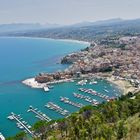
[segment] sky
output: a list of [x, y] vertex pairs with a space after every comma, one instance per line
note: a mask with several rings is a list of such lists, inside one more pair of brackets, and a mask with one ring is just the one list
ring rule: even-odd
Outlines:
[[140, 0], [0, 0], [0, 24], [19, 23], [41, 23], [43, 24], [48, 23], [52, 23], [64, 25], [72, 24], [85, 21], [95, 21], [109, 19], [115, 18], [132, 19], [140, 18]]

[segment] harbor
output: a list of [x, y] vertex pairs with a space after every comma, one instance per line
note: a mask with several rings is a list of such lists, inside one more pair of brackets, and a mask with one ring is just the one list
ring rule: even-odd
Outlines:
[[43, 113], [39, 110], [38, 109], [33, 107], [34, 106], [30, 106], [28, 111], [26, 112], [31, 112], [35, 114], [36, 116], [35, 117], [40, 119], [41, 120], [47, 121], [48, 122], [52, 120], [47, 116], [47, 115]]
[[81, 108], [85, 106], [81, 103], [71, 101], [69, 98], [65, 97], [60, 97], [60, 101], [66, 103], [64, 104], [68, 104], [78, 108]]
[[[41, 92], [39, 93], [34, 91], [32, 95], [39, 94], [37, 95], [42, 96], [42, 102], [38, 103], [31, 104], [33, 105], [28, 107], [30, 108], [26, 111], [27, 121], [32, 125], [38, 120], [49, 122], [52, 120], [53, 120], [66, 117], [70, 115], [70, 113], [78, 111], [81, 108], [86, 105], [92, 104], [90, 105], [96, 106], [102, 102], [105, 99], [105, 101], [107, 101], [106, 99], [100, 96], [96, 93], [101, 93], [105, 96], [107, 96], [107, 92], [104, 91], [105, 88], [107, 90], [109, 86], [112, 88], [112, 93], [109, 92], [108, 96], [110, 100], [110, 98], [114, 97], [114, 93], [116, 93], [117, 89], [114, 89], [114, 87], [107, 83], [103, 85], [101, 90], [97, 89], [97, 88], [101, 82], [105, 82], [103, 80], [99, 81], [98, 79], [98, 84], [94, 83], [90, 84], [88, 79], [83, 81], [86, 82], [85, 86], [84, 84], [82, 89], [81, 86], [83, 85], [76, 85], [77, 83], [77, 81], [73, 82], [66, 82], [59, 84], [51, 85], [50, 84], [49, 89], [53, 89], [46, 94], [42, 89], [37, 89]], [[96, 94], [97, 95], [93, 97], [84, 95], [82, 93], [78, 93], [78, 91], [85, 93], [92, 94], [87, 92], [91, 91], [95, 93], [92, 95]], [[25, 130], [26, 132], [27, 133], [31, 135], [30, 132], [26, 130], [23, 126], [18, 123], [17, 124], [17, 128], [23, 131]], [[33, 118], [28, 120], [28, 115]], [[27, 127], [30, 131], [31, 126], [27, 126]], [[95, 88], [94, 90], [90, 90], [94, 87]], [[54, 101], [51, 101], [53, 97]], [[33, 122], [32, 121], [32, 120], [37, 120]], [[101, 101], [100, 99], [96, 97], [100, 97]], [[39, 134], [35, 134], [38, 136], [39, 136]], [[66, 87], [70, 87], [71, 88], [66, 88]], [[14, 109], [13, 112], [15, 112]], [[27, 113], [27, 112], [29, 112], [31, 113]], [[59, 115], [56, 114], [61, 114]], [[22, 122], [25, 123], [27, 122]]]
[[64, 116], [68, 116], [69, 115], [69, 111], [65, 109], [62, 108], [56, 104], [52, 102], [48, 102], [45, 106], [46, 107], [49, 109], [54, 111]]
[[87, 102], [93, 105], [94, 106], [96, 106], [100, 103], [96, 100], [91, 98], [92, 97], [82, 95], [77, 93], [73, 93], [74, 97], [85, 100]]
[[[85, 83], [87, 84], [81, 85], [81, 83], [80, 81], [80, 85], [76, 85], [77, 83], [77, 81], [69, 83], [68, 82], [64, 82], [63, 84], [50, 85], [49, 88], [52, 89], [49, 94], [42, 93], [43, 96], [44, 94], [45, 99], [42, 103], [41, 106], [37, 105], [33, 105], [28, 107], [30, 108], [26, 111], [29, 112], [33, 116], [32, 119], [36, 118], [37, 119], [44, 121], [49, 122], [52, 120], [54, 120], [54, 116], [65, 117], [69, 116], [71, 111], [72, 113], [74, 108], [77, 111], [86, 105], [90, 104], [94, 106], [100, 105], [99, 104], [103, 101], [109, 101], [112, 99], [114, 99], [114, 96], [117, 90], [111, 85], [107, 83], [107, 84], [103, 85], [103, 87], [100, 91], [95, 88], [99, 86], [98, 85], [97, 82], [93, 81], [92, 80], [92, 84], [88, 81], [90, 80], [83, 80], [85, 81], [79, 80]], [[31, 126], [26, 123], [28, 122], [22, 121], [22, 118], [20, 118], [20, 115], [13, 115], [16, 116], [22, 123], [17, 122], [17, 128], [24, 131], [34, 137], [33, 132], [29, 129], [31, 129]], [[57, 95], [55, 90], [57, 89], [59, 91], [57, 88], [60, 86], [61, 88], [61, 85], [71, 86], [66, 96], [65, 97], [66, 93], [64, 92], [60, 92], [57, 97], [56, 95]], [[93, 97], [85, 95], [81, 94], [83, 93], [78, 93], [78, 91], [92, 95], [94, 95]], [[112, 92], [111, 94], [110, 91], [108, 95], [108, 85], [112, 88]], [[103, 80], [99, 81], [98, 79], [98, 83], [103, 82], [105, 82]], [[53, 98], [57, 99], [55, 100], [52, 102], [53, 101], [49, 100]], [[39, 109], [37, 108], [35, 108], [35, 106], [39, 107]], [[81, 86], [85, 86], [82, 89]], [[94, 87], [95, 89], [93, 90], [92, 88]], [[60, 116], [58, 115], [55, 114], [60, 114]], [[99, 98], [102, 99], [100, 101]], [[26, 127], [28, 128], [26, 131]], [[39, 137], [39, 134], [35, 134], [38, 135]], [[51, 109], [52, 111], [52, 112], [50, 111]], [[29, 123], [31, 121], [30, 119]], [[74, 90], [75, 92], [72, 91]], [[100, 97], [98, 98], [95, 97]], [[47, 104], [46, 102], [47, 100]]]
[[[92, 89], [80, 88], [79, 87], [79, 91], [90, 94], [91, 95], [97, 96], [107, 101], [108, 101], [112, 100], [116, 98], [115, 96], [111, 97], [110, 97], [107, 95], [99, 93]], [[108, 91], [107, 90], [107, 92], [108, 92]]]

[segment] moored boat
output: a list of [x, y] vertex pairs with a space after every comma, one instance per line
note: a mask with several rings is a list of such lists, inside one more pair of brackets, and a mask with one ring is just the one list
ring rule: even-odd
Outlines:
[[44, 91], [48, 92], [49, 90], [49, 89], [46, 85], [44, 88]]
[[97, 81], [92, 81], [88, 84], [92, 85], [93, 84], [97, 84]]
[[5, 140], [5, 138], [2, 134], [1, 132], [0, 134], [0, 140]]

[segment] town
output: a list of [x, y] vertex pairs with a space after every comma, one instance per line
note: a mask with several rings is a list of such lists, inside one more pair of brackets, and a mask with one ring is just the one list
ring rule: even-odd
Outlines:
[[[113, 76], [115, 80], [120, 79], [118, 80], [123, 80], [127, 81], [137, 90], [139, 90], [140, 86], [140, 37], [138, 36], [131, 37], [129, 36], [124, 36], [126, 37], [121, 37], [118, 39], [109, 41], [109, 39], [105, 41], [106, 40], [102, 40], [107, 43], [99, 43], [99, 45], [98, 46], [95, 42], [91, 43], [91, 45], [85, 49], [80, 51], [80, 52], [69, 54], [62, 58], [61, 63], [64, 64], [71, 64], [68, 68], [63, 71], [58, 72], [54, 73], [41, 73], [37, 76], [35, 77], [35, 81], [38, 83], [50, 83], [50, 82], [74, 78], [82, 77], [86, 76], [86, 78], [93, 76], [98, 76], [104, 78], [112, 77]], [[117, 46], [115, 47], [111, 47], [112, 44], [112, 46]], [[110, 44], [111, 41], [111, 45]]]

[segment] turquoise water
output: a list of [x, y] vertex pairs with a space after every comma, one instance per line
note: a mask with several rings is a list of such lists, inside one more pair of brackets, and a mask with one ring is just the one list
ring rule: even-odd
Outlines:
[[[34, 114], [27, 112], [29, 105], [34, 105], [32, 106], [39, 108], [43, 112], [47, 114], [50, 118], [55, 119], [64, 117], [56, 113], [45, 108], [44, 106], [48, 101], [52, 101], [58, 104], [71, 112], [77, 111], [78, 109], [69, 105], [62, 104], [59, 99], [60, 96], [65, 96], [69, 98], [74, 101], [78, 101], [86, 105], [88, 103], [78, 99], [74, 98], [72, 94], [74, 92], [78, 92], [78, 86], [75, 86], [75, 83], [65, 83], [56, 85], [48, 94], [41, 89], [33, 89], [26, 86], [21, 83], [21, 81], [29, 77], [33, 77], [40, 72], [46, 72], [44, 71], [51, 72], [61, 70], [67, 67], [67, 65], [63, 65], [59, 64], [60, 58], [68, 53], [77, 51], [81, 49], [86, 47], [86, 45], [72, 42], [67, 42], [55, 40], [47, 39], [18, 38], [0, 38], [0, 131], [6, 136], [10, 136], [16, 134], [19, 130], [14, 122], [10, 122], [7, 118], [10, 112], [14, 112], [18, 114], [21, 114], [25, 121], [31, 124], [35, 123], [38, 119], [36, 119]], [[98, 85], [86, 85], [85, 87], [89, 87], [94, 89], [110, 96], [114, 96], [114, 92], [113, 89], [116, 89], [117, 92], [119, 92], [117, 87], [111, 85], [106, 81], [98, 81]], [[103, 90], [104, 86], [108, 88], [110, 92], [106, 94]], [[104, 101], [100, 98], [94, 97], [101, 102]]]

